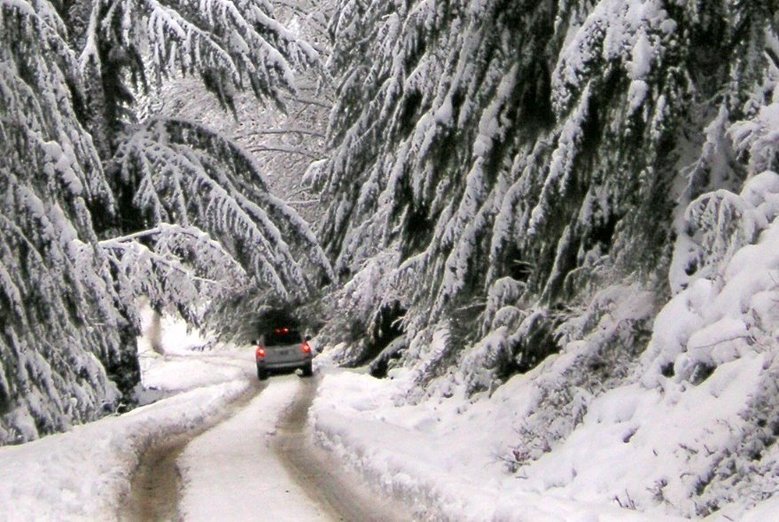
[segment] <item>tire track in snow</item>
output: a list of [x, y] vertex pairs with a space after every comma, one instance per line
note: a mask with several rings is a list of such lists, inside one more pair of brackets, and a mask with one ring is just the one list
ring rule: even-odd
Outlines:
[[304, 380], [293, 405], [283, 414], [277, 425], [277, 433], [273, 446], [280, 460], [292, 477], [312, 500], [327, 510], [328, 514], [333, 520], [349, 522], [383, 522], [406, 521], [412, 519], [406, 508], [394, 500], [370, 490], [358, 476], [321, 450], [312, 446], [307, 439], [305, 428], [309, 409], [316, 394], [316, 388], [320, 377]]
[[131, 522], [144, 522], [152, 520], [179, 520], [178, 507], [180, 494], [181, 478], [177, 465], [177, 459], [189, 442], [203, 433], [233, 416], [244, 407], [265, 388], [266, 384], [252, 380], [252, 386], [234, 401], [221, 413], [189, 431], [170, 437], [150, 447], [144, 452], [131, 482], [131, 490], [120, 511], [119, 520]]

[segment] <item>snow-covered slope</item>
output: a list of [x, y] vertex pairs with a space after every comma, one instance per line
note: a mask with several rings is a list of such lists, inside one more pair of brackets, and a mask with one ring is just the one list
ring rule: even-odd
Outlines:
[[[534, 489], [526, 479], [507, 472], [504, 452], [516, 439], [517, 412], [514, 408], [518, 383], [504, 387], [490, 400], [471, 402], [460, 397], [426, 402], [415, 406], [397, 406], [406, 370], [396, 372], [394, 380], [378, 380], [364, 374], [336, 373], [327, 375], [321, 385], [311, 419], [315, 440], [365, 476], [373, 485], [408, 502], [420, 520], [497, 521], [628, 521], [653, 520], [651, 516], [621, 508], [610, 498], [587, 498], [576, 491], [556, 491]], [[595, 469], [604, 463], [594, 459], [589, 464]]]
[[[379, 355], [370, 371], [390, 377], [386, 384], [344, 382], [346, 397], [378, 393], [392, 397], [380, 405], [342, 406], [323, 398], [317, 412], [332, 407], [344, 414], [344, 426], [354, 419], [409, 427], [396, 413], [458, 408], [476, 414], [470, 423], [452, 415], [433, 427], [432, 452], [461, 436], [472, 441], [472, 450], [501, 462], [520, 490], [616, 504], [658, 515], [702, 516], [723, 511], [736, 518], [775, 493], [777, 406], [775, 385], [777, 246], [775, 227], [779, 60], [775, 2], [664, 2], [652, 0], [540, 2], [362, 2], [342, 0], [332, 26], [337, 39], [331, 66], [341, 79], [338, 105], [330, 123], [336, 147], [330, 160], [311, 169], [310, 175], [321, 182], [332, 205], [320, 230], [344, 283], [323, 336], [333, 340], [333, 360], [354, 362]], [[324, 446], [348, 447], [338, 425], [318, 424]], [[373, 448], [367, 436], [361, 451], [342, 450], [348, 459], [358, 461]], [[426, 426], [410, 426], [409, 437], [425, 432]], [[405, 463], [397, 474], [413, 474]]]
[[[631, 355], [624, 350], [636, 342], [623, 336], [635, 329], [635, 322], [653, 316], [652, 295], [627, 287], [613, 287], [598, 294], [599, 320], [587, 336], [573, 339], [529, 373], [515, 376], [493, 391], [469, 394], [485, 353], [501, 343], [499, 331], [473, 350], [481, 355], [465, 354], [451, 370], [420, 394], [417, 374], [426, 370], [423, 364], [391, 370], [389, 379], [379, 380], [363, 375], [345, 374], [326, 377], [312, 422], [321, 445], [332, 449], [387, 490], [422, 496], [447, 517], [459, 512], [471, 520], [522, 519], [520, 507], [565, 499], [642, 511], [656, 518], [710, 516], [716, 520], [766, 520], [779, 517], [779, 505], [773, 496], [779, 487], [779, 421], [779, 347], [776, 342], [779, 319], [779, 175], [768, 170], [750, 179], [739, 195], [722, 190], [706, 194], [690, 204], [686, 214], [688, 236], [679, 242], [674, 265], [683, 268], [675, 276], [679, 291], [657, 314], [646, 350]], [[528, 514], [526, 520], [554, 519], [560, 512]], [[439, 335], [424, 351], [434, 354], [444, 341]], [[577, 516], [587, 511], [579, 506]]]

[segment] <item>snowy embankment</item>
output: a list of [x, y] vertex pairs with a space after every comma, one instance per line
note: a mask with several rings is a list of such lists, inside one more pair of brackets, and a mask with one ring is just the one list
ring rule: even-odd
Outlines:
[[[602, 348], [613, 332], [643, 313], [640, 296], [627, 287], [605, 290], [608, 309], [588, 336], [568, 342], [564, 349], [525, 375], [517, 375], [493, 391], [466, 397], [467, 371], [479, 373], [466, 351], [457, 370], [436, 380], [425, 395], [411, 395], [416, 377], [414, 367], [391, 370], [388, 379], [378, 380], [362, 374], [333, 373], [324, 378], [310, 416], [316, 442], [335, 453], [384, 491], [415, 501], [418, 514], [455, 520], [669, 520], [676, 516], [714, 520], [762, 521], [779, 519], [779, 443], [779, 384], [779, 360], [776, 341], [779, 331], [779, 175], [767, 171], [747, 182], [740, 195], [718, 190], [692, 202], [685, 217], [689, 236], [680, 238], [671, 280], [678, 294], [658, 313], [647, 349], [634, 359], [619, 360], [625, 345], [618, 344], [612, 356]], [[596, 381], [576, 384], [587, 371], [596, 376]], [[596, 368], [609, 370], [598, 380]]]
[[[183, 351], [162, 356], [153, 353], [142, 342], [140, 348], [147, 392], [169, 397], [119, 416], [115, 416], [74, 428], [66, 433], [48, 436], [36, 441], [13, 447], [0, 448], [0, 520], [113, 520], [118, 518], [119, 502], [130, 492], [130, 481], [144, 451], [151, 446], [169, 437], [202, 425], [222, 412], [228, 404], [249, 390], [254, 379], [250, 352], [190, 357]], [[167, 344], [186, 347], [187, 341], [180, 331], [170, 329]]]
[[512, 426], [512, 401], [509, 393], [496, 393], [491, 400], [472, 403], [458, 400], [430, 401], [414, 406], [397, 406], [397, 393], [405, 376], [398, 371], [393, 380], [378, 380], [367, 375], [343, 372], [325, 375], [311, 412], [310, 421], [316, 443], [330, 451], [364, 476], [378, 489], [403, 500], [419, 519], [474, 521], [638, 521], [652, 518], [600, 502], [584, 502], [554, 494], [529, 491], [523, 487], [523, 480], [506, 473], [500, 454], [516, 439]]
[[19, 446], [0, 449], [0, 469], [3, 473], [0, 485], [1, 520], [51, 520], [79, 518], [97, 520], [117, 519], [118, 501], [129, 493], [131, 478], [144, 451], [159, 441], [201, 425], [249, 388], [249, 382], [244, 379], [192, 390], [138, 409], [124, 415], [73, 428], [70, 432], [51, 436]]
[[[668, 497], [685, 494], [685, 485], [704, 463], [691, 461], [688, 456], [697, 454], [703, 434], [712, 439], [723, 438], [722, 419], [733, 415], [750, 383], [738, 383], [722, 396], [723, 404], [707, 395], [723, 387], [722, 380], [687, 396], [670, 395], [665, 401], [658, 392], [635, 386], [615, 390], [593, 403], [583, 422], [566, 441], [517, 475], [508, 472], [503, 456], [517, 441], [518, 402], [530, 388], [519, 379], [506, 384], [488, 399], [470, 401], [453, 398], [427, 401], [416, 405], [399, 405], [404, 375], [399, 371], [393, 380], [379, 380], [363, 374], [343, 372], [325, 375], [309, 419], [316, 443], [327, 449], [366, 478], [376, 488], [405, 501], [418, 518], [471, 521], [575, 521], [682, 520], [668, 503], [658, 502], [654, 508], [640, 513], [637, 499], [665, 490]], [[747, 513], [741, 505], [711, 516], [711, 520], [770, 520], [779, 515], [779, 504], [768, 502]], [[753, 365], [746, 361], [746, 370], [738, 376], [746, 380]]]

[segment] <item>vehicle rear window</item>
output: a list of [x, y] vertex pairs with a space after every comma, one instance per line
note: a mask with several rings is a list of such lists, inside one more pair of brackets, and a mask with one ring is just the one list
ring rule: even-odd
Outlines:
[[285, 327], [281, 327], [266, 333], [264, 337], [265, 339], [265, 346], [275, 346], [295, 344], [302, 342], [302, 337], [298, 331]]

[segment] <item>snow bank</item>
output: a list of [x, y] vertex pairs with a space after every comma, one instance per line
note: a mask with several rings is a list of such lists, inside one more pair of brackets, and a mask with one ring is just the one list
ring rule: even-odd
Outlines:
[[330, 451], [366, 477], [372, 485], [404, 501], [418, 518], [438, 520], [594, 521], [647, 520], [642, 514], [599, 503], [583, 502], [563, 497], [529, 491], [522, 480], [506, 472], [500, 454], [515, 436], [512, 426], [514, 416], [511, 395], [496, 393], [492, 399], [469, 404], [463, 400], [429, 401], [416, 406], [400, 405], [398, 393], [406, 386], [401, 382], [410, 377], [395, 369], [394, 379], [378, 380], [366, 375], [347, 372], [326, 374], [310, 414], [310, 423], [316, 443]]
[[144, 451], [154, 443], [197, 426], [219, 412], [231, 401], [247, 390], [249, 381], [224, 383], [193, 390], [135, 410], [127, 414], [78, 427], [67, 433], [50, 436], [21, 446], [0, 448], [0, 468], [3, 478], [0, 482], [0, 503], [3, 520], [71, 520], [75, 519], [116, 520], [120, 500], [129, 493], [131, 477]]

